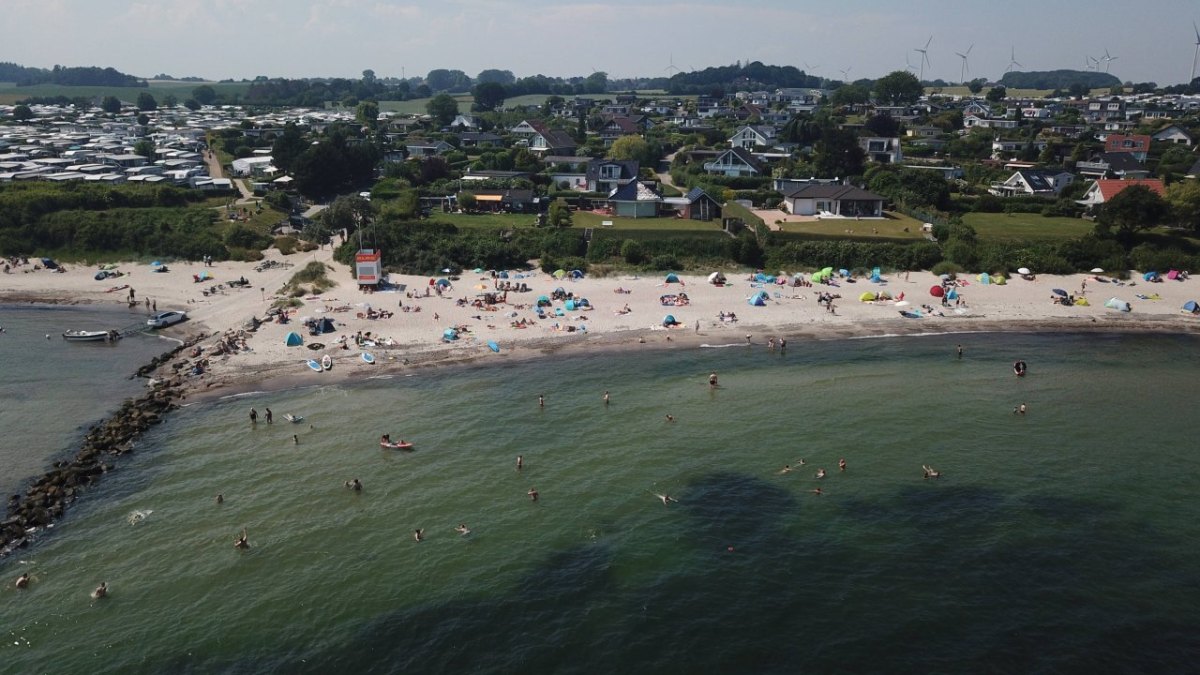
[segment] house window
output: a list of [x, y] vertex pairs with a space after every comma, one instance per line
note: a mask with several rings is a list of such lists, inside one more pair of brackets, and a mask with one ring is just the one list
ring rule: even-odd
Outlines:
[[618, 166], [609, 165], [601, 167], [600, 173], [602, 178], [611, 179], [619, 178], [620, 174], [620, 167]]

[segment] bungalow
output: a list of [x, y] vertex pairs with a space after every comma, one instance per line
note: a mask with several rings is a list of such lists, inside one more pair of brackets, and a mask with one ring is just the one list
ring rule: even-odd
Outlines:
[[865, 153], [868, 160], [874, 162], [884, 164], [891, 164], [898, 163], [904, 159], [899, 138], [869, 137], [858, 138], [859, 145]]
[[464, 131], [459, 134], [460, 146], [465, 148], [470, 147], [476, 147], [485, 148], [499, 146], [502, 140], [501, 137], [491, 132], [469, 131]]
[[1086, 161], [1076, 162], [1075, 169], [1082, 176], [1096, 178], [1104, 178], [1113, 177], [1125, 179], [1131, 179], [1144, 178], [1150, 175], [1150, 170], [1143, 165], [1130, 153], [1103, 153], [1099, 157]]
[[435, 141], [431, 141], [424, 139], [413, 139], [405, 146], [410, 158], [420, 158], [441, 155], [455, 150], [454, 146], [444, 141], [439, 140]]
[[700, 188], [693, 188], [685, 196], [676, 198], [667, 198], [663, 200], [664, 208], [674, 210], [677, 218], [704, 221], [720, 220], [722, 212], [722, 205]]
[[975, 128], [1016, 129], [1019, 125], [1019, 121], [1015, 119], [990, 118], [973, 115], [965, 115], [963, 121], [964, 128]]
[[621, 217], [641, 218], [658, 216], [659, 207], [663, 200], [663, 196], [653, 188], [639, 181], [632, 181], [615, 190], [609, 195], [608, 200], [611, 209], [614, 215]]
[[720, 153], [714, 161], [705, 163], [703, 167], [707, 173], [732, 177], [753, 177], [763, 175], [765, 171], [765, 166], [745, 149], [735, 147]]
[[1193, 137], [1185, 130], [1177, 125], [1171, 125], [1152, 135], [1152, 139], [1155, 141], [1184, 145], [1189, 147], [1193, 145], [1194, 141]]
[[1102, 204], [1112, 199], [1115, 195], [1128, 188], [1137, 185], [1143, 185], [1161, 196], [1165, 196], [1165, 187], [1162, 179], [1110, 180], [1101, 179], [1093, 182], [1077, 203], [1085, 206], [1092, 207]]
[[586, 181], [587, 191], [608, 194], [630, 182], [637, 179], [640, 168], [639, 162], [634, 160], [596, 160], [588, 164], [586, 172]]
[[853, 186], [810, 184], [798, 188], [783, 195], [788, 212], [796, 215], [832, 217], [883, 218], [884, 197]]
[[1056, 172], [1033, 169], [1023, 169], [1017, 171], [1004, 182], [993, 184], [989, 190], [992, 195], [1008, 197], [1018, 195], [1048, 196], [1053, 197], [1061, 193], [1063, 189], [1074, 182], [1074, 175], [1068, 172]]
[[1039, 139], [1034, 141], [1024, 140], [1007, 140], [996, 138], [992, 144], [992, 153], [991, 155], [993, 159], [1001, 159], [1003, 154], [1013, 154], [1018, 153], [1025, 149], [1027, 146], [1032, 145], [1036, 151], [1041, 152], [1048, 145], [1047, 141]]
[[754, 126], [744, 126], [731, 136], [729, 140], [731, 147], [741, 148], [749, 150], [759, 147], [772, 147], [776, 138], [776, 131], [774, 127], [765, 125], [756, 125]]
[[1112, 134], [1105, 137], [1105, 153], [1130, 153], [1139, 161], [1145, 161], [1151, 145], [1151, 137], [1147, 135], [1132, 135]]
[[503, 190], [479, 190], [473, 192], [476, 200], [476, 209], [480, 211], [519, 213], [537, 212], [540, 201], [534, 196], [533, 191], [528, 189], [505, 189]]

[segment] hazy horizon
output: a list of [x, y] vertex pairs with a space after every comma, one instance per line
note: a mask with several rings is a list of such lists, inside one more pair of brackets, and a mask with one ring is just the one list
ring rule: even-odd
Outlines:
[[1024, 0], [965, 8], [962, 2], [923, 0], [907, 6], [881, 0], [858, 0], [837, 8], [812, 0], [752, 0], [735, 5], [709, 0], [650, 5], [630, 0], [610, 0], [604, 3], [537, 0], [450, 0], [434, 3], [375, 0], [213, 0], [209, 2], [126, 0], [98, 3], [75, 0], [8, 0], [5, 11], [11, 30], [0, 48], [0, 60], [36, 67], [101, 65], [146, 78], [159, 74], [215, 80], [264, 77], [358, 77], [369, 68], [379, 77], [422, 77], [435, 68], [459, 69], [473, 77], [485, 69], [511, 70], [518, 78], [536, 74], [569, 78], [603, 70], [612, 78], [651, 78], [742, 61], [791, 66], [830, 79], [876, 78], [910, 65], [919, 68], [922, 49], [932, 35], [923, 79], [959, 82], [963, 54], [970, 48], [966, 78], [1000, 79], [1014, 55], [1021, 71], [1084, 70], [1088, 56], [1123, 81], [1175, 84], [1188, 81], [1197, 40], [1192, 21], [1200, 18], [1200, 7], [1184, 0], [1152, 0], [1135, 5], [1114, 0], [1096, 0], [1084, 8]]

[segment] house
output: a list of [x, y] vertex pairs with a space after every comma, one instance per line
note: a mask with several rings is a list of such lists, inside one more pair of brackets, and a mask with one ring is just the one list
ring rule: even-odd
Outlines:
[[470, 131], [464, 131], [458, 135], [461, 147], [478, 147], [483, 148], [500, 146], [502, 140], [500, 136], [490, 132]]
[[731, 146], [750, 150], [759, 147], [773, 147], [776, 136], [775, 127], [763, 125], [742, 127], [730, 137], [729, 142]]
[[1200, 159], [1197, 159], [1190, 168], [1184, 178], [1192, 179], [1200, 178]]
[[480, 211], [520, 213], [538, 212], [540, 202], [534, 195], [533, 190], [525, 189], [505, 189], [501, 190], [478, 190], [473, 193], [476, 200], [476, 209]]
[[530, 151], [539, 154], [574, 155], [577, 146], [571, 135], [565, 131], [550, 128], [540, 122], [526, 123], [535, 130], [528, 140], [528, 147]]
[[993, 184], [989, 190], [990, 194], [1006, 197], [1023, 195], [1056, 197], [1063, 189], [1074, 182], [1074, 175], [1068, 172], [1056, 172], [1033, 169], [1022, 169], [1017, 171], [1004, 182]]
[[439, 140], [435, 141], [430, 141], [426, 139], [412, 139], [405, 145], [409, 158], [420, 158], [441, 155], [455, 150], [454, 146], [444, 141]]
[[713, 161], [705, 163], [703, 167], [707, 173], [732, 177], [753, 177], [763, 175], [765, 171], [764, 165], [747, 150], [735, 147], [720, 153]]
[[480, 129], [479, 121], [474, 115], [466, 114], [458, 114], [450, 124], [449, 127], [454, 130], [471, 131], [476, 131]]
[[1015, 154], [1020, 152], [1030, 145], [1032, 145], [1036, 151], [1041, 152], [1048, 145], [1047, 141], [1039, 139], [1034, 141], [1024, 140], [1004, 140], [997, 137], [992, 144], [992, 153], [991, 155], [993, 159], [1001, 159], [1003, 154]]
[[1165, 187], [1163, 181], [1159, 179], [1113, 180], [1100, 179], [1093, 182], [1077, 203], [1090, 207], [1100, 205], [1110, 200], [1117, 194], [1126, 189], [1135, 185], [1143, 185], [1161, 196], [1165, 196]]
[[910, 138], [935, 138], [941, 135], [944, 131], [940, 128], [935, 126], [920, 125], [906, 128], [906, 135]]
[[1147, 135], [1134, 135], [1110, 134], [1105, 139], [1105, 153], [1130, 153], [1139, 161], [1145, 161], [1151, 145], [1151, 137]]
[[628, 183], [637, 179], [640, 168], [639, 162], [632, 160], [597, 160], [589, 163], [586, 172], [586, 181], [587, 191], [609, 194], [614, 190]]
[[682, 197], [663, 199], [664, 208], [668, 208], [674, 211], [676, 216], [683, 219], [704, 221], [721, 220], [722, 205], [700, 188], [694, 188]]
[[879, 137], [863, 137], [858, 139], [859, 146], [863, 149], [868, 160], [876, 163], [887, 164], [898, 163], [903, 160], [903, 156], [899, 138], [893, 137], [889, 138]]
[[825, 217], [882, 218], [885, 199], [881, 196], [853, 186], [839, 185], [809, 184], [795, 189], [783, 195], [787, 210], [794, 215], [817, 216]]
[[662, 195], [653, 188], [639, 181], [632, 181], [613, 191], [608, 198], [609, 205], [614, 215], [622, 217], [639, 218], [654, 217], [658, 216], [659, 207], [663, 200]]
[[1112, 97], [1103, 99], [1096, 99], [1088, 101], [1086, 108], [1083, 112], [1084, 121], [1094, 124], [1126, 119], [1125, 102], [1118, 97]]
[[1015, 119], [995, 118], [984, 117], [973, 115], [965, 115], [963, 121], [964, 128], [971, 128], [978, 127], [983, 128], [1006, 129], [1016, 129], [1019, 125], [1019, 121]]
[[611, 146], [614, 141], [620, 137], [641, 135], [645, 128], [645, 118], [641, 116], [636, 117], [622, 116], [614, 116], [607, 120], [598, 130], [599, 135], [604, 141], [606, 147]]
[[1127, 179], [1146, 178], [1151, 172], [1130, 153], [1103, 153], [1098, 157], [1085, 161], [1076, 162], [1075, 169], [1082, 176], [1094, 178], [1106, 178], [1111, 177]]
[[1194, 144], [1194, 139], [1187, 131], [1177, 125], [1171, 125], [1153, 134], [1151, 138], [1155, 141], [1184, 145], [1189, 147]]
[[989, 106], [975, 101], [973, 101], [965, 106], [962, 111], [964, 118], [968, 116], [973, 116], [981, 118], [984, 118], [990, 115], [991, 111]]

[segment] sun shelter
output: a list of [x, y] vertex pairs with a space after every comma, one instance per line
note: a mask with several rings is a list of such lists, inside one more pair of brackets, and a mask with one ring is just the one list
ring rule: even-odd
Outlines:
[[1200, 314], [1200, 304], [1193, 300], [1185, 303], [1182, 309], [1187, 312], [1194, 314]]
[[1177, 280], [1180, 274], [1178, 270], [1171, 269], [1167, 274], [1167, 278], [1170, 280]]
[[977, 275], [977, 279], [981, 284], [986, 285], [991, 285], [992, 281], [991, 275], [985, 272]]
[[714, 285], [723, 285], [726, 281], [726, 277], [720, 271], [714, 272], [708, 275], [708, 282]]
[[1146, 272], [1143, 276], [1144, 280], [1150, 282], [1154, 282], [1159, 280], [1159, 273], [1155, 271]]
[[950, 288], [945, 297], [949, 300], [957, 300], [958, 296], [957, 290], [953, 288]]
[[585, 276], [582, 270], [574, 269], [568, 273], [569, 278], [574, 279], [581, 279]]
[[442, 337], [443, 341], [454, 341], [459, 338], [458, 331], [453, 328], [448, 328], [443, 331]]
[[547, 307], [551, 305], [551, 298], [546, 295], [540, 295], [536, 300], [536, 305], [539, 307]]
[[776, 280], [774, 276], [761, 273], [756, 273], [754, 277], [755, 282], [760, 283], [772, 283]]
[[285, 345], [291, 347], [303, 345], [303, 340], [299, 333], [293, 331], [288, 333], [285, 338]]
[[451, 287], [451, 282], [444, 278], [440, 278], [436, 280], [436, 285], [440, 287]]
[[674, 273], [668, 273], [664, 279], [664, 283], [681, 283], [679, 277]]
[[552, 273], [552, 276], [557, 279], [563, 279], [567, 274], [565, 270], [560, 268]]
[[747, 298], [748, 303], [752, 306], [765, 306], [766, 302], [769, 298], [769, 294], [765, 291], [761, 291]]
[[670, 327], [675, 326], [681, 324], [672, 314], [668, 314], [663, 319], [661, 324], [665, 327]]
[[877, 298], [876, 294], [872, 292], [863, 292], [859, 297], [860, 302], [871, 302], [876, 300]]
[[872, 283], [882, 283], [881, 275], [881, 271], [879, 267], [873, 267], [869, 280]]
[[1076, 298], [1074, 302], [1075, 306], [1090, 306], [1090, 303], [1085, 296], [1081, 296]]
[[1127, 302], [1114, 297], [1105, 302], [1105, 307], [1123, 312], [1131, 312], [1131, 306], [1129, 302]]

